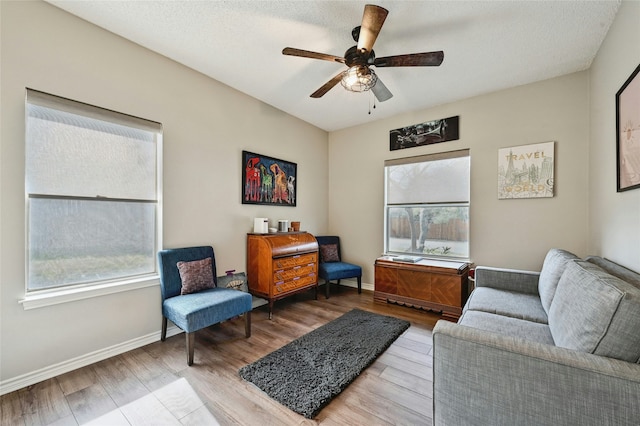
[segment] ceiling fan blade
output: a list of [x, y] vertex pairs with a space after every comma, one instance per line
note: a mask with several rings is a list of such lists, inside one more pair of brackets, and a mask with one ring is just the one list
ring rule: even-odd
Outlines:
[[369, 52], [371, 51], [389, 11], [379, 6], [369, 4], [365, 6], [357, 47], [359, 51], [363, 49]]
[[342, 57], [321, 53], [314, 52], [305, 50], [288, 47], [285, 47], [282, 52], [285, 55], [296, 56], [329, 61], [341, 63], [345, 63], [345, 59]]
[[321, 87], [313, 93], [309, 97], [316, 98], [320, 98], [341, 81], [344, 72], [341, 72], [335, 76]]
[[376, 58], [373, 64], [377, 67], [392, 67], [415, 66], [438, 66], [443, 62], [444, 56], [443, 51], [437, 51], [433, 52], [430, 52], [400, 55]]
[[378, 76], [378, 79], [376, 83], [371, 89], [373, 92], [376, 98], [379, 102], [383, 102], [393, 97], [393, 95], [389, 90], [382, 82]]

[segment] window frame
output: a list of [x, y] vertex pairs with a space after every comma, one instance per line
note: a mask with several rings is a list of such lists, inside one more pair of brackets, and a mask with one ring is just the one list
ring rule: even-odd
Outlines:
[[[154, 177], [155, 181], [155, 200], [143, 200], [131, 198], [120, 199], [114, 198], [43, 194], [31, 193], [27, 189], [28, 173], [26, 166], [24, 175], [25, 191], [25, 296], [19, 301], [25, 310], [115, 293], [159, 285], [159, 268], [156, 254], [162, 246], [163, 213], [162, 202], [162, 177], [163, 127], [161, 123], [141, 118], [35, 90], [26, 87], [25, 100], [25, 151], [27, 147], [27, 129], [29, 117], [28, 105], [32, 104], [126, 126], [133, 129], [148, 131], [154, 133], [155, 165]], [[124, 274], [120, 276], [34, 289], [29, 288], [30, 251], [31, 215], [31, 199], [71, 200], [100, 202], [105, 201], [135, 203], [146, 203], [154, 205], [153, 254], [153, 271], [136, 274]]]
[[[460, 150], [393, 159], [384, 161], [384, 193], [383, 246], [384, 254], [388, 256], [407, 256], [411, 258], [417, 258], [417, 257], [440, 260], [461, 261], [470, 261], [471, 257], [470, 231], [471, 227], [471, 197], [470, 193], [471, 179], [471, 161], [469, 148]], [[421, 208], [419, 207], [433, 208], [464, 207], [467, 209], [467, 256], [442, 255], [431, 253], [403, 252], [390, 249], [390, 210], [400, 208]], [[418, 202], [396, 203], [389, 203], [388, 198], [388, 167], [457, 158], [468, 157], [469, 161], [469, 191], [466, 201], [458, 201], [444, 200], [436, 202]]]

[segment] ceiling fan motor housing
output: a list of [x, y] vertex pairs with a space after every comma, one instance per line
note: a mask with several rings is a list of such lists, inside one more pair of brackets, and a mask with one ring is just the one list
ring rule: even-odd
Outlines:
[[372, 65], [375, 60], [375, 53], [373, 50], [369, 51], [364, 50], [362, 51], [358, 50], [357, 46], [353, 46], [347, 50], [344, 55], [345, 60], [345, 64], [349, 67], [351, 67], [359, 65], [363, 66]]

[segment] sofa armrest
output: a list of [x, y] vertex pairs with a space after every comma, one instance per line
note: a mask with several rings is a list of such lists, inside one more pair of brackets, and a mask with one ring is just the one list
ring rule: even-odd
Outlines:
[[638, 392], [640, 388], [640, 364], [632, 363], [532, 342], [472, 328], [445, 321], [439, 321], [433, 331], [433, 385], [434, 425], [569, 425], [636, 425], [640, 415]]
[[530, 294], [538, 294], [538, 281], [540, 276], [540, 272], [499, 268], [483, 266], [478, 266], [475, 270], [475, 283], [476, 287], [489, 287], [504, 290]]

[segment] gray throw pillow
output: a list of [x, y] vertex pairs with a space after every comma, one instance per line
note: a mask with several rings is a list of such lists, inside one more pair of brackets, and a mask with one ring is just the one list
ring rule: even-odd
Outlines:
[[640, 321], [640, 290], [622, 280], [607, 273], [596, 265], [586, 261], [577, 260], [568, 263], [560, 280], [550, 309], [548, 321], [553, 338], [557, 346], [623, 360], [630, 362], [638, 362], [640, 358]]

